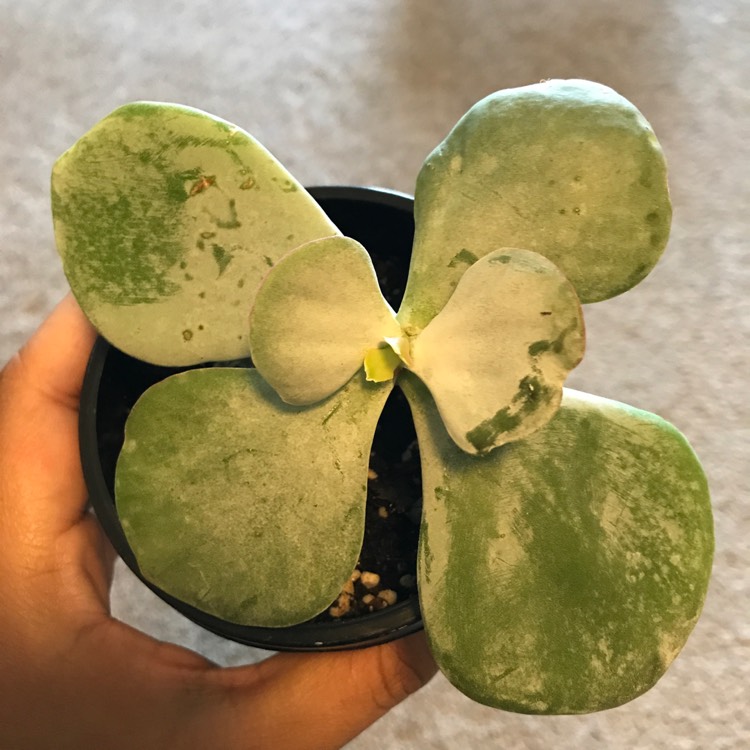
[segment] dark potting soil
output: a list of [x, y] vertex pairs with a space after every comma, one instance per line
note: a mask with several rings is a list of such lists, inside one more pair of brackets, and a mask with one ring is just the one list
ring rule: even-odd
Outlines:
[[395, 388], [389, 397], [377, 428], [370, 457], [370, 469], [368, 481], [364, 541], [355, 573], [351, 582], [331, 607], [316, 617], [316, 621], [353, 617], [387, 607], [416, 595], [416, 561], [422, 498], [421, 474], [419, 452], [408, 405], [400, 389]]

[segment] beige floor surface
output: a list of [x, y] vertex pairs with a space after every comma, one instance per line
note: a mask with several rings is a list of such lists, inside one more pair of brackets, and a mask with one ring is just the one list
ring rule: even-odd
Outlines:
[[[653, 123], [669, 158], [675, 214], [671, 243], [663, 261], [644, 283], [623, 297], [586, 309], [590, 349], [570, 385], [656, 411], [682, 428], [705, 463], [715, 503], [717, 547], [714, 576], [703, 616], [682, 655], [655, 689], [623, 708], [585, 717], [532, 718], [494, 711], [471, 703], [440, 678], [351, 743], [351, 750], [489, 748], [544, 750], [659, 748], [722, 750], [750, 747], [747, 705], [750, 676], [749, 560], [750, 326], [750, 6], [746, 0], [569, 0], [565, 2], [534, 0], [308, 0], [198, 1], [0, 0], [0, 363], [12, 354], [67, 289], [52, 242], [47, 179], [53, 160], [85, 130], [120, 103], [138, 99], [178, 101], [212, 111], [256, 134], [305, 184], [376, 184], [410, 192], [421, 161], [469, 105], [492, 90], [553, 77], [584, 77], [606, 82], [634, 101]], [[160, 604], [121, 568], [114, 587], [115, 615], [161, 637], [191, 646], [226, 664], [256, 659], [259, 654], [209, 636]]]

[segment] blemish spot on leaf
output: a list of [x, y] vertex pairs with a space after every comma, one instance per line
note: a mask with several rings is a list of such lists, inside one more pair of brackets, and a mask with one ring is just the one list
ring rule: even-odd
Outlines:
[[225, 220], [215, 216], [211, 215], [212, 222], [219, 228], [224, 229], [233, 229], [241, 227], [242, 225], [238, 218], [235, 199], [230, 199], [229, 204], [229, 218]]
[[187, 281], [192, 281], [194, 278], [191, 274], [187, 273], [184, 274], [184, 279]]
[[210, 239], [216, 236], [216, 233], [211, 231], [204, 231], [200, 233], [200, 237], [204, 239]]
[[507, 255], [501, 255], [493, 258], [489, 260], [489, 265], [496, 265], [500, 264], [505, 265], [509, 264], [511, 260], [511, 256]]
[[192, 197], [201, 193], [216, 183], [216, 176], [203, 176], [191, 186], [188, 196]]
[[197, 328], [198, 328], [199, 332], [200, 331], [204, 330], [204, 326], [201, 324], [199, 324]]
[[544, 352], [549, 351], [552, 346], [553, 342], [545, 340], [540, 340], [532, 343], [528, 348], [528, 352], [530, 356], [534, 357]]
[[517, 427], [521, 421], [520, 415], [511, 413], [510, 407], [505, 407], [500, 410], [492, 417], [486, 420], [469, 432], [466, 436], [468, 441], [480, 452], [484, 451], [492, 445], [497, 435], [508, 432]]
[[242, 288], [243, 287], [245, 283], [245, 279], [243, 278], [237, 282], [237, 286], [238, 288]]
[[563, 208], [559, 209], [559, 215], [564, 215], [567, 213], [565, 208]]
[[282, 191], [286, 193], [290, 193], [297, 192], [297, 186], [292, 182], [288, 180], [285, 180], [283, 186], [281, 187]]
[[255, 184], [255, 181], [252, 177], [247, 179], [242, 183], [240, 185], [240, 189], [244, 190], [248, 190], [252, 188]]
[[294, 239], [294, 234], [290, 234], [286, 236], [286, 240], [290, 241]]
[[454, 268], [461, 264], [465, 264], [469, 266], [476, 262], [479, 257], [464, 247], [452, 258], [448, 265], [448, 267]]
[[205, 291], [202, 291], [198, 294], [199, 298], [204, 299], [206, 295]]
[[185, 188], [185, 182], [191, 180], [197, 179], [200, 175], [200, 169], [197, 168], [173, 174], [166, 175], [166, 189], [169, 199], [175, 202], [180, 203], [184, 202], [189, 196]]
[[324, 425], [330, 420], [341, 407], [341, 402], [339, 402], [323, 419], [321, 424]]
[[184, 269], [183, 270], [187, 268], [187, 264], [185, 261], [181, 261], [179, 265], [180, 269]]
[[219, 269], [219, 276], [221, 276], [233, 259], [233, 255], [226, 250], [223, 246], [216, 244], [212, 244], [212, 250], [213, 256]]
[[189, 329], [185, 329], [182, 334], [184, 341], [189, 341], [193, 338], [193, 334], [192, 330]]
[[481, 453], [492, 448], [498, 435], [509, 432], [517, 427], [527, 416], [535, 411], [543, 404], [549, 401], [555, 390], [546, 385], [533, 376], [526, 376], [519, 381], [518, 391], [512, 400], [512, 406], [502, 408], [494, 415], [481, 423], [466, 434], [467, 440]]
[[[531, 357], [535, 357], [542, 353], [550, 351], [559, 355], [564, 351], [567, 336], [576, 331], [578, 327], [576, 320], [573, 320], [568, 326], [564, 328], [554, 340], [540, 340], [532, 343], [528, 348], [528, 352]], [[543, 315], [550, 315], [552, 312], [547, 311], [540, 313]]]
[[196, 244], [197, 248], [201, 250], [204, 250], [205, 248], [205, 244], [203, 240], [201, 239], [199, 239]]
[[647, 222], [652, 224], [658, 222], [660, 217], [658, 212], [649, 212], [651, 213], [647, 214], [645, 218]]
[[572, 209], [574, 214], [579, 215], [581, 214], [581, 208], [579, 207], [575, 207]]
[[540, 315], [544, 316], [548, 316], [552, 314], [552, 312], [550, 311], [542, 311], [541, 310]]
[[269, 256], [265, 255], [263, 257], [265, 262], [267, 266], [271, 267], [275, 266], [273, 261]]

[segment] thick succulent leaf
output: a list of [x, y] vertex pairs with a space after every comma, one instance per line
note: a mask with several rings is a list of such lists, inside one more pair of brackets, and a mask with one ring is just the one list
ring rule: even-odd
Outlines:
[[522, 247], [549, 257], [570, 278], [584, 304], [612, 297], [634, 286], [652, 269], [666, 245], [671, 217], [664, 159], [651, 127], [632, 104], [607, 87], [592, 82], [551, 80], [540, 84], [497, 92], [477, 103], [427, 159], [417, 181], [415, 196], [416, 236], [409, 281], [398, 319], [412, 329], [422, 328], [443, 307], [461, 275], [473, 261], [500, 247]]
[[573, 287], [555, 265], [542, 256], [526, 250], [505, 249], [490, 253], [468, 269], [445, 307], [411, 343], [409, 368], [421, 378], [430, 390], [449, 433], [458, 446], [471, 453], [485, 453], [504, 443], [526, 437], [551, 419], [559, 407], [564, 379], [583, 357], [585, 335], [580, 305]]
[[370, 350], [378, 347], [386, 337], [400, 336], [401, 330], [393, 311], [382, 296], [371, 260], [365, 249], [353, 239], [339, 236], [314, 241], [291, 252], [270, 271], [257, 293], [250, 324], [250, 345], [253, 362], [263, 376], [287, 403], [312, 404], [328, 396], [346, 383], [363, 364]]
[[375, 385], [358, 376], [333, 397], [314, 407], [303, 409], [284, 404], [254, 369], [210, 368], [178, 374], [152, 387], [141, 397], [130, 414], [116, 474], [116, 504], [122, 526], [144, 576], [166, 592], [210, 614], [244, 625], [285, 626], [310, 619], [333, 601], [355, 567], [362, 543], [369, 451], [376, 424], [391, 385]]
[[52, 176], [53, 214], [57, 244], [70, 285], [81, 306], [102, 335], [119, 348], [140, 359], [164, 365], [179, 365], [243, 357], [248, 355], [247, 318], [256, 289], [269, 267], [292, 248], [313, 239], [334, 234], [338, 231], [298, 182], [254, 139], [236, 126], [194, 109], [171, 104], [137, 103], [123, 106], [96, 125], [56, 162]]
[[656, 682], [682, 648], [699, 615], [707, 587], [713, 551], [712, 521], [706, 480], [697, 459], [683, 436], [661, 418], [619, 403], [566, 390], [560, 410], [551, 422], [526, 440], [504, 446], [485, 457], [473, 457], [457, 449], [445, 433], [425, 387], [410, 375], [402, 380], [415, 417], [423, 465], [424, 511], [418, 564], [421, 607], [433, 653], [446, 676], [469, 697], [486, 704], [518, 712], [557, 714], [590, 712], [617, 706], [639, 695]]

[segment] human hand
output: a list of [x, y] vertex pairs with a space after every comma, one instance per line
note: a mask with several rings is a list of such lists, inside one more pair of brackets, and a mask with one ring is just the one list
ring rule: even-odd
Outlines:
[[0, 713], [0, 747], [16, 750], [100, 750], [203, 749], [220, 750], [334, 748], [344, 744], [433, 677], [436, 669], [422, 634], [364, 650], [303, 655], [280, 653], [256, 665], [221, 669], [192, 651], [156, 640], [111, 617], [108, 602], [115, 554], [95, 518], [86, 508], [87, 497], [79, 459], [77, 431], [80, 386], [95, 334], [72, 298], [68, 296], [0, 375]]

